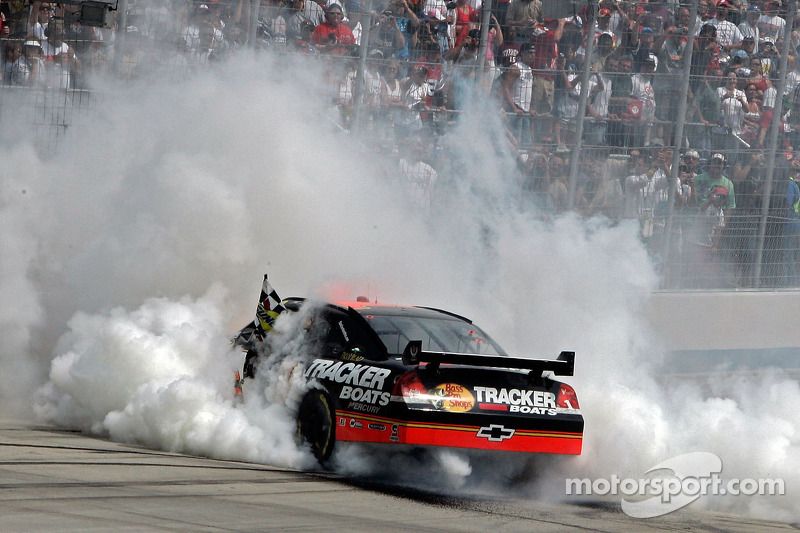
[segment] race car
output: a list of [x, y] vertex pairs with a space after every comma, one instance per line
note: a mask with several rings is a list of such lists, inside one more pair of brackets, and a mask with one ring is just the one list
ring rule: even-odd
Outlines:
[[[494, 340], [469, 319], [444, 310], [426, 307], [377, 305], [360, 297], [357, 301], [317, 304], [312, 320], [321, 336], [309, 345], [304, 374], [311, 387], [301, 401], [297, 415], [298, 431], [321, 464], [329, 458], [337, 441], [425, 447], [447, 447], [531, 453], [581, 454], [584, 423], [575, 391], [570, 385], [551, 379], [548, 374], [573, 376], [575, 352], [564, 351], [554, 360], [510, 357]], [[252, 343], [252, 325], [241, 330], [237, 342], [248, 349], [243, 373], [246, 379], [258, 372], [258, 341]], [[300, 298], [289, 298], [257, 311], [257, 317], [278, 316], [277, 312], [299, 312], [305, 301]]]

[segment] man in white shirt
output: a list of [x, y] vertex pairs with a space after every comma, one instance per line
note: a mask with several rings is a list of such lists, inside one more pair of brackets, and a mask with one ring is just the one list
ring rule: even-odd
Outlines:
[[754, 47], [750, 55], [758, 53], [758, 46], [760, 39], [760, 31], [758, 25], [761, 12], [759, 8], [755, 5], [750, 5], [747, 10], [745, 20], [740, 23], [738, 27], [743, 37], [744, 38], [751, 37], [754, 43]]
[[773, 43], [777, 43], [782, 38], [786, 21], [778, 15], [780, 7], [780, 2], [775, 0], [768, 0], [765, 5], [765, 12], [761, 16], [758, 23], [760, 34], [762, 40], [768, 37], [772, 39]]
[[743, 36], [741, 32], [737, 26], [731, 22], [727, 20], [730, 6], [727, 0], [721, 0], [716, 8], [716, 16], [708, 22], [717, 28], [716, 40], [718, 44], [727, 49], [737, 46], [742, 42]]

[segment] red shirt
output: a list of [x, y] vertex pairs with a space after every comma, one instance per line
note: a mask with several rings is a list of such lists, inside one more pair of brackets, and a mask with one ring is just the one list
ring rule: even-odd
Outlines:
[[[532, 42], [535, 48], [534, 61], [531, 67], [535, 70], [551, 70], [555, 68], [555, 61], [558, 56], [558, 46], [555, 37], [555, 30], [549, 30], [544, 33], [537, 35], [532, 38]], [[536, 72], [534, 75], [547, 79], [554, 79], [553, 74]]]
[[[315, 28], [311, 36], [311, 40], [313, 44], [320, 44], [325, 45], [334, 43], [342, 45], [355, 45], [355, 39], [351, 30], [345, 23], [340, 23], [336, 25], [332, 25], [324, 21]], [[332, 41], [331, 35], [335, 37], [335, 41]]]

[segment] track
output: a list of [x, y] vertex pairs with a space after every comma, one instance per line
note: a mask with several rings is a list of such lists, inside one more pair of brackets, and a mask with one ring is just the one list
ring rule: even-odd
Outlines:
[[85, 436], [77, 433], [0, 419], [0, 531], [140, 531], [145, 530], [216, 531], [269, 530], [327, 531], [338, 530], [367, 531], [488, 531], [620, 531], [624, 530], [651, 531], [695, 530], [700, 531], [798, 531], [790, 525], [686, 510], [646, 521], [627, 518], [614, 503], [591, 502], [583, 505], [549, 504], [526, 500], [448, 497], [413, 489], [395, 487], [370, 481], [342, 479], [332, 475], [311, 474], [233, 461], [221, 461], [144, 449]]

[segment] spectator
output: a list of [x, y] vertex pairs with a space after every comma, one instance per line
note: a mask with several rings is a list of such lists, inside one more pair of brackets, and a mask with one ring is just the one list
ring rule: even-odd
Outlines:
[[403, 114], [401, 128], [398, 129], [402, 136], [421, 129], [423, 125], [423, 120], [424, 114], [428, 107], [433, 93], [431, 86], [428, 81], [429, 70], [427, 66], [419, 64], [414, 66], [409, 77], [403, 80], [402, 84], [403, 88], [403, 100], [407, 111]]
[[652, 86], [653, 74], [657, 67], [657, 58], [652, 54], [642, 63], [641, 72], [637, 73], [632, 76], [632, 84], [631, 97], [639, 102], [641, 106], [638, 118], [638, 123], [634, 129], [634, 135], [636, 139], [636, 146], [648, 146], [651, 141], [651, 137], [653, 122], [655, 118], [656, 106], [655, 94]]
[[760, 32], [758, 24], [761, 12], [757, 5], [751, 4], [747, 9], [745, 20], [740, 23], [738, 27], [741, 33], [743, 40], [749, 38], [753, 45], [753, 49], [747, 52], [751, 55], [758, 53], [758, 44], [760, 41]]
[[691, 88], [693, 92], [695, 92], [703, 77], [707, 75], [712, 61], [716, 44], [716, 28], [710, 24], [704, 24], [700, 29], [699, 33], [695, 41], [695, 48], [693, 52], [690, 72], [692, 77]]
[[473, 29], [473, 23], [478, 22], [478, 12], [465, 0], [456, 0], [456, 4], [454, 9], [455, 21], [455, 26], [454, 28], [456, 37], [455, 46], [458, 46], [463, 39], [467, 36], [469, 30]]
[[338, 55], [345, 55], [350, 47], [355, 44], [355, 38], [349, 26], [343, 22], [343, 10], [339, 4], [333, 3], [327, 9], [325, 13], [326, 20], [315, 28], [311, 36], [311, 40], [314, 45], [323, 52]]
[[283, 16], [286, 22], [286, 38], [290, 44], [297, 43], [308, 43], [315, 27], [315, 23], [306, 13], [305, 7], [307, 3], [317, 5], [317, 9], [321, 8], [312, 0], [293, 0], [290, 7], [284, 11]]
[[554, 114], [556, 118], [554, 127], [555, 141], [557, 145], [556, 151], [561, 154], [568, 151], [564, 141], [574, 142], [575, 120], [578, 113], [580, 93], [578, 66], [576, 62], [576, 53], [574, 45], [564, 46], [564, 53], [560, 54], [556, 62], [555, 97], [555, 110]]
[[28, 79], [30, 72], [24, 60], [22, 52], [22, 47], [21, 43], [12, 41], [7, 43], [4, 48], [3, 67], [3, 83], [13, 85], [23, 85], [27, 84]]
[[800, 64], [796, 55], [790, 54], [788, 58], [788, 70], [786, 78], [786, 86], [783, 95], [786, 100], [790, 101], [795, 98], [795, 94], [800, 86]]
[[[737, 136], [741, 136], [744, 128], [744, 116], [749, 107], [745, 92], [737, 88], [737, 76], [735, 72], [730, 72], [726, 77], [723, 85], [717, 89], [717, 95], [720, 100], [723, 125], [732, 133]], [[732, 150], [735, 145], [729, 146]]]
[[611, 76], [604, 72], [593, 73], [590, 77], [590, 88], [588, 105], [586, 111], [589, 118], [588, 122], [584, 126], [584, 139], [587, 145], [598, 147], [606, 144], [605, 138], [608, 125], [609, 113], [609, 106], [613, 88], [613, 82]]
[[713, 25], [716, 29], [716, 42], [726, 49], [730, 49], [739, 45], [743, 39], [743, 35], [739, 28], [733, 23], [729, 21], [729, 16], [731, 5], [727, 0], [720, 0], [716, 7], [716, 13], [715, 18], [711, 19], [708, 23]]
[[785, 19], [779, 16], [781, 3], [780, 0], [767, 0], [764, 4], [764, 13], [759, 17], [758, 25], [762, 42], [769, 38], [773, 44], [781, 40], [786, 23]]
[[454, 21], [454, 17], [449, 11], [448, 6], [444, 0], [425, 0], [423, 11], [424, 15], [428, 17], [431, 33], [436, 39], [441, 55], [444, 55], [451, 47], [451, 25]]
[[186, 51], [190, 54], [197, 57], [201, 61], [207, 61], [215, 51], [222, 46], [224, 40], [221, 27], [220, 20], [212, 14], [207, 4], [199, 4], [190, 15], [189, 21], [183, 33], [183, 38]]
[[763, 75], [771, 79], [776, 79], [778, 73], [779, 57], [775, 46], [775, 42], [770, 36], [762, 39], [759, 56], [760, 56], [763, 73]]
[[411, 49], [420, 23], [419, 19], [407, 0], [396, 0], [390, 5], [390, 8], [395, 18], [395, 22], [400, 30], [404, 39], [404, 46], [395, 52], [396, 57], [402, 59], [408, 59], [411, 54]]
[[552, 113], [554, 104], [555, 61], [558, 57], [558, 43], [563, 35], [566, 19], [548, 19], [545, 23], [545, 28], [539, 28], [532, 41], [535, 49], [534, 62], [531, 66], [534, 71], [532, 98], [532, 108], [544, 133], [542, 137], [550, 137], [551, 143], [554, 129]]
[[751, 145], [758, 145], [760, 130], [762, 126], [761, 107], [762, 100], [757, 89], [754, 84], [748, 83], [745, 90], [745, 96], [748, 103], [745, 109], [743, 131], [741, 135], [746, 142]]
[[505, 21], [506, 25], [509, 29], [509, 37], [511, 41], [518, 44], [530, 41], [533, 35], [534, 29], [538, 23], [542, 22], [543, 13], [541, 0], [513, 0], [509, 5]]
[[634, 72], [637, 73], [641, 72], [644, 63], [651, 58], [649, 57], [657, 52], [655, 45], [655, 38], [654, 29], [646, 27], [641, 30], [638, 42], [638, 46], [634, 52]]
[[685, 29], [674, 26], [667, 28], [667, 36], [657, 54], [658, 66], [656, 75], [653, 81], [653, 86], [657, 103], [656, 116], [660, 123], [656, 135], [664, 141], [670, 141], [672, 137], [672, 126], [677, 113], [680, 99], [679, 82], [685, 47], [688, 41], [688, 35]]
[[64, 89], [72, 88], [72, 72], [80, 67], [78, 60], [70, 46], [63, 41], [63, 21], [53, 19], [48, 25], [45, 31], [47, 39], [42, 46], [43, 58], [45, 62], [46, 84], [50, 87], [55, 87]]
[[765, 170], [765, 159], [763, 151], [758, 150], [750, 153], [747, 157], [741, 158], [735, 163], [731, 179], [738, 194], [737, 212], [743, 211], [751, 213], [760, 210], [763, 178]]
[[377, 115], [380, 121], [382, 119], [387, 123], [388, 131], [393, 132], [395, 124], [402, 122], [404, 109], [403, 90], [400, 78], [399, 65], [397, 61], [393, 60], [385, 64], [382, 70], [382, 86], [381, 101], [385, 109], [385, 113]]
[[311, 22], [315, 28], [326, 20], [324, 7], [314, 0], [306, 0], [303, 7], [303, 11], [305, 18]]
[[532, 45], [526, 43], [522, 45], [519, 55], [513, 54], [514, 49], [507, 49], [504, 53], [508, 65], [500, 79], [500, 94], [502, 98], [503, 107], [509, 115], [509, 128], [514, 135], [519, 146], [529, 146], [532, 142], [531, 102], [533, 85], [533, 74], [529, 63], [533, 61], [535, 52]]
[[[628, 175], [623, 181], [623, 191], [625, 196], [623, 212], [623, 218], [634, 219], [643, 221], [644, 197], [645, 185], [649, 180], [648, 172], [649, 164], [647, 157], [638, 150], [630, 150], [628, 162]], [[649, 227], [647, 232], [652, 235], [652, 226]], [[644, 227], [641, 228], [644, 237]]]
[[721, 208], [728, 209], [732, 209], [736, 208], [736, 200], [733, 182], [722, 173], [726, 162], [725, 156], [721, 153], [714, 153], [708, 165], [706, 172], [699, 174], [695, 180], [697, 200], [700, 207], [711, 205], [712, 200], [711, 195], [720, 193], [714, 189], [720, 187], [724, 188], [727, 192], [727, 196], [724, 204]]
[[611, 98], [609, 104], [609, 121], [607, 137], [609, 144], [616, 146], [631, 146], [630, 138], [631, 134], [630, 121], [635, 117], [630, 113], [633, 102], [631, 97], [632, 89], [632, 78], [631, 74], [633, 61], [630, 55], [626, 54], [618, 57], [611, 56], [608, 68], [612, 84]]
[[568, 177], [567, 173], [568, 169], [564, 160], [560, 157], [556, 156], [551, 156], [548, 162], [548, 174], [550, 181], [548, 191], [550, 202], [557, 211], [563, 211], [567, 209], [568, 205]]
[[[626, 207], [625, 211], [629, 214], [634, 207], [639, 214], [642, 237], [649, 241], [653, 237], [664, 232], [668, 210], [668, 205], [670, 182], [670, 172], [671, 150], [659, 146], [656, 159], [650, 164], [650, 168], [644, 173], [639, 172], [643, 166], [639, 163], [634, 162], [633, 174], [627, 177], [625, 183]], [[681, 190], [679, 178], [674, 181], [676, 192]]]
[[369, 43], [370, 50], [380, 50], [384, 58], [397, 57], [401, 57], [406, 49], [406, 43], [404, 35], [397, 22], [394, 13], [391, 9], [385, 9], [379, 16], [375, 18], [370, 32]]
[[48, 3], [42, 3], [37, 6], [34, 4], [35, 11], [31, 13], [33, 14], [35, 21], [30, 31], [32, 37], [40, 41], [46, 40], [44, 32], [51, 18], [54, 16], [55, 12], [53, 6]]

